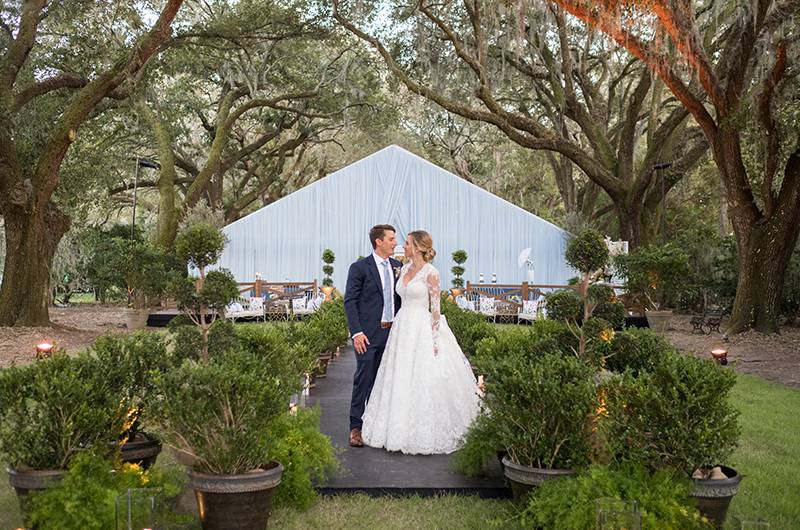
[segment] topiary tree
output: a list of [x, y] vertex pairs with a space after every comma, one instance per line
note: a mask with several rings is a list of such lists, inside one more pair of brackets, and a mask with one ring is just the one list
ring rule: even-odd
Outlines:
[[[578, 354], [583, 359], [587, 359], [587, 342], [591, 331], [591, 339], [597, 338], [607, 343], [614, 337], [610, 330], [619, 323], [620, 317], [624, 318], [624, 311], [620, 312], [621, 304], [616, 300], [612, 289], [606, 286], [592, 285], [601, 275], [609, 260], [609, 250], [603, 236], [595, 230], [588, 229], [571, 239], [566, 250], [565, 257], [568, 263], [582, 274], [574, 288], [582, 303], [582, 310], [580, 315], [581, 325], [577, 325], [577, 318], [569, 318], [577, 308], [574, 303], [568, 310], [570, 297], [563, 294], [559, 299], [563, 306], [562, 316], [579, 339]], [[602, 307], [602, 316], [612, 318], [613, 322], [593, 316], [596, 310]], [[558, 296], [558, 292], [548, 299], [548, 307], [552, 298]], [[602, 365], [602, 357], [596, 360]]]
[[462, 265], [468, 258], [468, 254], [463, 250], [457, 250], [452, 253], [452, 258], [456, 265], [451, 268], [451, 272], [453, 273], [454, 277], [452, 281], [453, 288], [458, 289], [463, 289], [464, 285], [464, 281], [462, 277], [466, 269]]
[[322, 259], [325, 265], [323, 265], [322, 270], [325, 275], [325, 277], [322, 282], [322, 285], [326, 287], [333, 287], [333, 281], [331, 276], [334, 271], [333, 264], [335, 261], [335, 256], [334, 252], [330, 249], [325, 249], [322, 254]]
[[196, 268], [199, 272], [199, 277], [184, 277], [173, 281], [170, 288], [171, 293], [187, 316], [200, 328], [202, 339], [201, 359], [208, 361], [208, 336], [212, 321], [208, 310], [215, 310], [219, 315], [228, 304], [238, 296], [238, 286], [231, 272], [226, 269], [213, 270], [206, 273], [206, 268], [219, 260], [227, 240], [219, 229], [207, 223], [200, 223], [189, 226], [176, 237], [176, 251], [178, 258], [188, 266]]

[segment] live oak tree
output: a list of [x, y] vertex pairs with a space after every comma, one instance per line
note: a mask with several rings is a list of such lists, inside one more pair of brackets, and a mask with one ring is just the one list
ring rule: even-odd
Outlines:
[[143, 14], [125, 2], [23, 0], [3, 3], [0, 13], [0, 210], [5, 222], [6, 254], [0, 291], [0, 325], [48, 325], [49, 275], [56, 246], [70, 225], [70, 220], [54, 199], [60, 180], [60, 168], [82, 125], [99, 112], [107, 98], [124, 98], [150, 59], [170, 36], [172, 23], [184, 1], [178, 0], [159, 2], [161, 10], [153, 10], [149, 5], [142, 7], [157, 17], [151, 28], [147, 30]]
[[[693, 117], [707, 139], [726, 193], [729, 215], [737, 241], [739, 269], [736, 295], [728, 331], [737, 332], [750, 328], [765, 332], [778, 331], [779, 304], [784, 277], [800, 231], [800, 140], [796, 99], [800, 0], [740, 2], [694, 2], [687, 0], [640, 0], [593, 2], [581, 0], [549, 0], [582, 21], [604, 33], [648, 66]], [[704, 37], [707, 26], [715, 29], [712, 38]], [[692, 81], [702, 89], [699, 93], [689, 85]]]
[[[139, 181], [138, 187], [158, 189], [159, 201], [156, 240], [167, 249], [173, 244], [178, 224], [199, 203], [207, 204], [225, 222], [231, 222], [259, 206], [267, 204], [319, 177], [319, 167], [309, 155], [324, 143], [334, 142], [343, 128], [352, 123], [371, 96], [372, 89], [354, 78], [352, 70], [358, 67], [357, 53], [348, 49], [352, 45], [333, 34], [318, 20], [305, 16], [299, 5], [222, 4], [208, 5], [195, 24], [200, 30], [183, 33], [171, 43], [171, 52], [150, 72], [132, 110], [149, 129], [142, 132], [160, 166], [156, 179]], [[112, 188], [111, 193], [126, 192], [134, 185], [130, 180]]]
[[[402, 28], [378, 38], [361, 29], [353, 19], [369, 16], [334, 1], [334, 16], [346, 28], [377, 50], [395, 76], [411, 91], [431, 100], [453, 114], [494, 125], [519, 146], [546, 152], [567, 211], [579, 211], [590, 220], [612, 211], [618, 219], [619, 235], [634, 246], [654, 240], [664, 195], [697, 163], [707, 149], [706, 139], [687, 119], [689, 112], [668, 95], [646, 65], [621, 53], [593, 32], [571, 23], [560, 10], [543, 8], [530, 2], [504, 3], [467, 0], [460, 2], [437, 3], [424, 1], [410, 3], [395, 19]], [[673, 162], [660, 176], [655, 168], [664, 159]], [[607, 207], [597, 200], [601, 189], [612, 200]], [[589, 179], [581, 183], [573, 169], [577, 167]]]

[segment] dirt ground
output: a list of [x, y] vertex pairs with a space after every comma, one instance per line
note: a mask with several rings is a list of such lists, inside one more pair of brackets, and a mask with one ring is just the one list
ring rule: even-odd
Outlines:
[[[795, 388], [800, 388], [800, 328], [784, 326], [780, 334], [766, 335], [754, 331], [750, 331], [727, 338], [723, 334], [714, 332], [708, 335], [691, 332], [690, 317], [680, 315], [673, 318], [669, 329], [666, 333], [667, 338], [680, 350], [694, 353], [700, 356], [710, 357], [710, 350], [721, 347], [728, 351], [728, 359], [735, 367], [736, 371], [751, 374]], [[726, 322], [724, 320], [720, 328], [724, 330]]]
[[[709, 335], [692, 334], [688, 316], [675, 316], [665, 336], [679, 349], [706, 357], [712, 348], [723, 347], [728, 350], [728, 358], [738, 371], [755, 375], [796, 388], [800, 388], [800, 327], [784, 327], [780, 335], [767, 336], [756, 332], [749, 332], [733, 336], [727, 342], [722, 334], [714, 332]], [[83, 349], [92, 344], [96, 337], [107, 332], [126, 332], [121, 307], [81, 304], [67, 308], [50, 308], [51, 320], [58, 326], [45, 328], [16, 328], [0, 327], [0, 367], [29, 362], [35, 358], [35, 344], [43, 340], [51, 341], [59, 348], [73, 352]]]
[[50, 307], [50, 319], [57, 326], [44, 328], [24, 327], [0, 327], [0, 368], [14, 363], [22, 364], [35, 360], [35, 345], [43, 341], [54, 343], [57, 348], [72, 352], [84, 349], [93, 343], [98, 336], [108, 332], [126, 332], [121, 306], [106, 306], [91, 304], [80, 304], [65, 308]]

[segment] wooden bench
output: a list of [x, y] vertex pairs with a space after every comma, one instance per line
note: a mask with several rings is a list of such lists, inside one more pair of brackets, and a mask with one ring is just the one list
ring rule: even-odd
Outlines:
[[695, 315], [690, 319], [690, 323], [693, 327], [692, 332], [698, 332], [704, 334], [709, 334], [713, 331], [720, 332], [720, 327], [723, 316], [722, 311], [716, 309], [707, 311], [702, 315]]

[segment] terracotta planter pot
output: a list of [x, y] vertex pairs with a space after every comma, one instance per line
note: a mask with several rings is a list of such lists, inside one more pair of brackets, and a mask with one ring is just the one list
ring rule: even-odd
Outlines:
[[673, 314], [672, 310], [654, 311], [646, 310], [645, 314], [650, 328], [657, 332], [662, 333], [667, 329], [672, 318]]
[[41, 491], [56, 486], [63, 478], [67, 471], [65, 470], [19, 470], [11, 468], [7, 468], [7, 472], [9, 477], [9, 484], [14, 488], [17, 495], [21, 511], [24, 516], [27, 512], [28, 506], [29, 493], [33, 491]]
[[742, 477], [735, 469], [725, 466], [719, 466], [727, 478], [715, 480], [709, 479], [693, 479], [694, 489], [692, 495], [697, 501], [697, 506], [700, 513], [708, 518], [717, 530], [723, 528], [729, 506], [732, 498], [737, 494]]
[[506, 456], [502, 460], [504, 474], [511, 484], [513, 495], [515, 501], [524, 501], [532, 490], [540, 484], [546, 481], [558, 478], [575, 475], [575, 471], [566, 469], [553, 469], [537, 468], [525, 466], [514, 463]]
[[325, 295], [325, 300], [329, 302], [332, 298], [330, 297], [334, 290], [334, 287], [331, 287], [325, 286], [320, 289]]
[[135, 434], [135, 437], [124, 444], [120, 448], [120, 453], [122, 462], [129, 463], [134, 463], [139, 465], [146, 469], [150, 468], [155, 462], [159, 453], [162, 451], [162, 445], [160, 441], [145, 433], [140, 433]]
[[270, 515], [274, 490], [280, 484], [283, 468], [281, 464], [273, 461], [262, 468], [247, 473], [232, 475], [216, 475], [189, 471], [188, 487], [195, 490], [202, 528], [206, 530], [263, 530], [266, 526]]
[[129, 330], [136, 330], [143, 329], [146, 325], [149, 314], [149, 310], [145, 309], [135, 309], [127, 308], [123, 311], [126, 321], [126, 325]]

